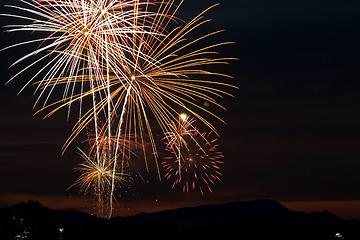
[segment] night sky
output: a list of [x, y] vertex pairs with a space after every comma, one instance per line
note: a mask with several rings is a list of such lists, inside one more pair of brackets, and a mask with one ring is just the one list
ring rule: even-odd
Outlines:
[[[360, 218], [360, 46], [360, 2], [336, 0], [215, 0], [185, 0], [181, 13], [183, 19], [193, 16], [214, 3], [221, 4], [206, 15], [213, 20], [205, 30], [211, 31], [225, 29], [218, 40], [237, 42], [221, 49], [222, 55], [239, 58], [228, 66], [221, 66], [221, 71], [236, 77], [232, 81], [240, 90], [229, 90], [236, 98], [227, 97], [221, 101], [228, 111], [216, 111], [228, 124], [214, 123], [220, 134], [220, 148], [225, 153], [222, 181], [215, 184], [213, 191], [202, 196], [198, 193], [184, 194], [178, 189], [171, 189], [171, 182], [160, 182], [153, 176], [155, 169], [145, 174], [147, 182], [136, 182], [119, 198], [115, 207], [117, 215], [129, 215], [144, 211], [148, 212], [180, 207], [255, 199], [275, 199], [293, 210], [320, 211], [327, 209], [344, 218]], [[24, 55], [27, 49], [23, 48], [24, 52], [12, 49], [0, 53], [0, 100], [0, 207], [10, 206], [20, 201], [34, 199], [51, 208], [62, 209], [76, 209], [91, 212], [92, 198], [85, 198], [74, 189], [66, 190], [79, 175], [72, 170], [82, 160], [76, 151], [77, 141], [61, 157], [61, 147], [69, 135], [73, 122], [68, 122], [63, 111], [43, 121], [43, 114], [32, 116], [36, 112], [32, 108], [37, 96], [31, 95], [36, 87], [30, 86], [17, 97], [18, 92], [29, 77], [25, 74], [5, 86], [5, 82], [20, 69], [8, 69], [12, 62]], [[5, 47], [24, 38], [29, 39], [28, 33], [10, 34], [1, 32], [0, 48]], [[0, 18], [0, 25], [9, 24], [9, 19]], [[1, 13], [5, 11], [1, 5]]]

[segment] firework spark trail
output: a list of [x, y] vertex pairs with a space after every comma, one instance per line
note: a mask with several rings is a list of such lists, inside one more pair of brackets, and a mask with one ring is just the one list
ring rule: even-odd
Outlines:
[[177, 122], [172, 122], [168, 125], [171, 131], [167, 132], [165, 132], [165, 136], [162, 140], [167, 140], [167, 148], [173, 148], [180, 144], [181, 145], [186, 145], [187, 144], [184, 137], [187, 135], [191, 135], [193, 133], [197, 131], [194, 127], [195, 118], [190, 119], [190, 116], [186, 114], [182, 113], [183, 114], [180, 114]]
[[[117, 138], [115, 152], [113, 167], [113, 173], [111, 189], [110, 196], [110, 206], [112, 206], [114, 190], [115, 190], [115, 172], [117, 164], [117, 159], [119, 147], [119, 139], [122, 134], [121, 128], [123, 124], [124, 116], [126, 109], [127, 103], [131, 89], [131, 86], [130, 86], [127, 91], [127, 93], [125, 97], [125, 102], [124, 100], [123, 108], [121, 113], [119, 125], [117, 133]], [[113, 208], [111, 208], [109, 214], [109, 218], [111, 217]]]
[[166, 132], [165, 133], [165, 137], [161, 140], [165, 140], [167, 143], [166, 148], [171, 149], [175, 152], [177, 152], [176, 159], [177, 157], [178, 164], [179, 178], [181, 178], [181, 150], [182, 146], [186, 147], [187, 149], [187, 141], [185, 140], [186, 136], [194, 134], [198, 130], [193, 127], [195, 120], [196, 119], [188, 119], [191, 117], [186, 114], [182, 113], [184, 114], [180, 114], [177, 122], [172, 122], [170, 125], [170, 130], [172, 131]]
[[[104, 131], [104, 127], [100, 124], [100, 126], [98, 130], [100, 136], [96, 137], [95, 131], [89, 132], [87, 132], [87, 141], [83, 141], [88, 144], [89, 148], [89, 152], [90, 156], [96, 152], [96, 147], [98, 147], [101, 152], [105, 151], [109, 154], [111, 154], [111, 150], [116, 148], [116, 145], [121, 145], [126, 148], [119, 148], [118, 151], [119, 151], [118, 155], [125, 156], [126, 159], [129, 160], [131, 155], [137, 156], [136, 155], [131, 149], [131, 147], [139, 148], [139, 145], [136, 140], [135, 135], [121, 135], [120, 137], [116, 135], [110, 136], [110, 140], [106, 131]], [[109, 149], [108, 145], [109, 141], [111, 145]]]

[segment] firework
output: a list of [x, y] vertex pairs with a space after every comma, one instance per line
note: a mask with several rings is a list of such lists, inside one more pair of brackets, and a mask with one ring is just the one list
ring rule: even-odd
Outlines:
[[179, 115], [179, 120], [176, 122], [171, 122], [170, 127], [171, 131], [165, 133], [165, 137], [162, 139], [167, 141], [167, 148], [173, 148], [180, 145], [187, 145], [187, 143], [185, 140], [185, 136], [189, 135], [195, 132], [196, 132], [196, 130], [193, 126], [195, 119], [191, 119], [188, 115], [183, 113]]
[[[172, 132], [171, 122], [177, 122], [179, 114], [177, 109], [182, 109], [207, 126], [212, 131], [216, 132], [215, 128], [201, 113], [213, 116], [221, 121], [223, 120], [200, 103], [206, 102], [224, 109], [215, 99], [221, 98], [225, 95], [232, 95], [222, 89], [234, 86], [223, 82], [208, 80], [213, 78], [228, 77], [227, 75], [202, 69], [210, 65], [225, 64], [234, 58], [218, 58], [215, 48], [232, 43], [224, 42], [209, 45], [205, 41], [222, 31], [210, 33], [193, 41], [187, 39], [191, 33], [208, 22], [203, 16], [210, 8], [200, 14], [182, 27], [170, 24], [175, 17], [174, 16], [180, 5], [174, 5], [169, 3], [162, 7], [168, 9], [165, 14], [157, 16], [150, 25], [149, 30], [157, 30], [156, 34], [134, 33], [132, 45], [133, 53], [127, 57], [132, 64], [125, 63], [118, 67], [122, 67], [121, 73], [126, 73], [126, 77], [112, 71], [118, 68], [113, 68], [109, 73], [109, 78], [111, 93], [111, 101], [98, 101], [94, 111], [88, 111], [76, 125], [72, 134], [66, 144], [70, 144], [73, 140], [93, 119], [93, 112], [99, 113], [109, 107], [109, 103], [113, 104], [111, 118], [117, 118], [116, 134], [120, 135], [124, 132], [138, 136], [142, 139], [147, 136], [154, 152], [157, 152], [153, 131], [154, 125], [150, 121], [154, 117], [163, 133]], [[58, 102], [56, 109], [68, 106], [73, 101], [79, 100], [92, 94], [86, 93], [74, 99], [67, 98], [65, 102]], [[93, 91], [101, 92], [105, 87], [99, 87]], [[146, 168], [148, 169], [147, 161], [145, 160]], [[158, 27], [160, 22], [162, 27]], [[140, 51], [144, 55], [139, 55]]]
[[[63, 93], [62, 99], [54, 102], [64, 104], [68, 107], [68, 118], [70, 114], [70, 110], [74, 100], [80, 103], [78, 116], [79, 124], [86, 118], [86, 123], [93, 122], [95, 130], [95, 144], [97, 163], [103, 162], [100, 156], [104, 155], [100, 145], [103, 132], [98, 132], [100, 118], [107, 122], [107, 138], [108, 142], [107, 159], [113, 159], [113, 172], [110, 202], [112, 206], [112, 198], [115, 186], [115, 175], [120, 149], [118, 142], [122, 135], [121, 128], [127, 101], [126, 97], [120, 119], [119, 127], [114, 131], [112, 130], [113, 107], [110, 77], [110, 72], [118, 79], [122, 79], [120, 84], [130, 89], [129, 83], [132, 79], [128, 77], [128, 70], [122, 66], [134, 67], [135, 63], [132, 56], [136, 55], [138, 59], [148, 59], [144, 52], [134, 48], [135, 42], [141, 42], [146, 35], [160, 35], [161, 25], [166, 17], [168, 3], [163, 2], [157, 11], [153, 12], [148, 11], [149, 7], [156, 4], [151, 1], [127, 0], [123, 1], [115, 0], [27, 0], [19, 0], [25, 7], [12, 5], [8, 7], [21, 11], [23, 14], [18, 15], [12, 14], [2, 14], [2, 16], [13, 17], [32, 21], [24, 25], [11, 25], [5, 26], [9, 32], [21, 31], [42, 32], [48, 33], [47, 37], [41, 37], [37, 39], [12, 45], [6, 49], [23, 45], [40, 43], [38, 49], [25, 55], [12, 65], [15, 65], [34, 56], [35, 61], [16, 74], [10, 81], [37, 64], [46, 64], [25, 84], [24, 88], [38, 78], [43, 78], [36, 83], [39, 96], [34, 106], [44, 97], [44, 102], [40, 111], [55, 104], [48, 104], [51, 95], [55, 92], [55, 88], [60, 86]], [[84, 105], [82, 100], [89, 95], [92, 105]], [[116, 133], [115, 141], [117, 145], [111, 150], [113, 134]], [[65, 145], [64, 150], [73, 139], [69, 138]], [[141, 44], [144, 49], [148, 48], [147, 44]], [[44, 117], [48, 117], [60, 107]], [[99, 105], [107, 107], [99, 109]], [[74, 129], [76, 136], [78, 127]], [[27, 13], [33, 17], [26, 17]], [[150, 28], [147, 26], [151, 20]], [[85, 106], [90, 106], [87, 110]]]
[[167, 143], [166, 149], [171, 149], [172, 151], [177, 152], [177, 158], [179, 169], [178, 167], [179, 172], [179, 176], [181, 179], [181, 160], [180, 162], [181, 154], [181, 148], [183, 147], [187, 148], [187, 144], [186, 137], [193, 134], [198, 131], [192, 126], [196, 119], [189, 119], [190, 117], [186, 114], [184, 113], [179, 115], [179, 119], [178, 122], [171, 122], [170, 127], [171, 131], [165, 133], [165, 137], [162, 140], [166, 141]]
[[[73, 104], [78, 103], [78, 120], [63, 148], [63, 152], [82, 131], [92, 125], [94, 132], [92, 137], [88, 141], [91, 145], [87, 154], [81, 151], [81, 156], [86, 160], [78, 169], [82, 174], [75, 184], [85, 191], [94, 191], [100, 205], [108, 198], [110, 217], [112, 212], [112, 204], [115, 188], [124, 176], [124, 167], [130, 158], [132, 146], [141, 146], [146, 169], [149, 172], [146, 147], [148, 141], [152, 150], [160, 181], [161, 177], [154, 130], [164, 133], [168, 151], [174, 153], [176, 157], [177, 169], [170, 167], [170, 163], [163, 164], [168, 171], [166, 177], [174, 176], [178, 178], [174, 184], [183, 184], [183, 190], [187, 192], [198, 187], [203, 194], [204, 185], [211, 191], [210, 185], [222, 175], [217, 170], [222, 154], [216, 151], [216, 140], [206, 140], [211, 134], [201, 134], [192, 126], [195, 121], [206, 126], [212, 133], [217, 134], [215, 128], [207, 118], [210, 116], [219, 120], [224, 121], [201, 103], [205, 103], [224, 109], [216, 100], [230, 94], [225, 89], [235, 87], [216, 79], [230, 76], [210, 70], [213, 65], [226, 64], [234, 58], [219, 57], [216, 49], [231, 42], [210, 43], [212, 38], [223, 31], [212, 32], [193, 39], [193, 33], [211, 20], [205, 19], [204, 14], [215, 6], [210, 7], [186, 23], [175, 17], [183, 1], [99, 0], [19, 0], [24, 6], [8, 6], [24, 14], [3, 14], [1, 15], [31, 21], [27, 24], [6, 26], [9, 32], [20, 31], [45, 32], [46, 36], [13, 45], [5, 49], [28, 44], [39, 44], [38, 49], [25, 55], [12, 65], [16, 65], [32, 58], [33, 62], [18, 72], [10, 81], [38, 64], [40, 69], [23, 87], [35, 82], [38, 96], [35, 106], [43, 99], [43, 104], [38, 112], [49, 111], [45, 118], [63, 108], [68, 108], [68, 118]], [[50, 97], [60, 92], [61, 98], [51, 102]], [[180, 115], [178, 111], [190, 113], [193, 119]]]
[[[98, 102], [107, 101], [107, 111], [105, 116], [110, 122], [111, 100], [111, 94], [109, 78], [109, 71], [115, 72], [120, 76], [126, 75], [120, 66], [125, 63], [129, 65], [133, 64], [127, 55], [135, 53], [132, 46], [137, 34], [156, 34], [155, 30], [148, 31], [145, 23], [160, 13], [152, 13], [146, 10], [153, 4], [149, 1], [129, 0], [120, 1], [116, 0], [21, 0], [22, 6], [11, 5], [7, 6], [21, 13], [17, 14], [0, 14], [3, 16], [12, 17], [30, 21], [31, 23], [5, 26], [8, 32], [22, 31], [39, 32], [44, 32], [47, 36], [28, 41], [18, 43], [4, 49], [6, 49], [23, 45], [29, 45], [40, 44], [36, 50], [27, 54], [15, 62], [12, 66], [31, 58], [34, 58], [33, 62], [13, 76], [10, 81], [36, 65], [41, 65], [40, 69], [25, 85], [20, 92], [36, 79], [43, 78], [35, 83], [39, 86], [35, 90], [38, 94], [38, 98], [34, 105], [34, 107], [43, 99], [42, 109], [49, 104], [50, 98], [54, 92], [63, 92], [60, 102], [67, 104], [69, 118], [70, 110], [74, 99], [79, 102], [79, 120], [87, 110], [82, 101], [86, 96], [91, 96], [92, 106], [89, 110], [93, 113], [92, 119], [97, 130], [97, 115], [96, 106]], [[107, 134], [111, 134], [111, 125], [109, 121]], [[141, 52], [137, 52], [138, 57], [145, 57]]]
[[[137, 142], [132, 138], [135, 136], [112, 136], [108, 140], [108, 136], [103, 128], [99, 127], [98, 131], [98, 136], [93, 132], [87, 132], [88, 139], [84, 142], [88, 147], [87, 155], [79, 148], [79, 152], [84, 161], [75, 169], [81, 173], [79, 177], [71, 187], [76, 187], [86, 194], [94, 197], [98, 211], [98, 216], [105, 217], [109, 217], [109, 215], [112, 211], [112, 199], [114, 198], [112, 188], [129, 186], [133, 180], [133, 176], [138, 174], [129, 170], [129, 164], [130, 155], [135, 156], [137, 155], [130, 149], [137, 147]], [[111, 149], [115, 149], [115, 146], [121, 146], [118, 152], [118, 157], [122, 158], [121, 165], [114, 169], [114, 162], [115, 158]], [[109, 146], [109, 141], [111, 145]]]
[[[132, 40], [133, 33], [148, 33], [145, 26], [138, 26], [137, 22], [154, 14], [139, 11], [140, 6], [149, 4], [149, 2], [140, 3], [139, 1], [77, 0], [18, 0], [28, 7], [23, 7], [12, 5], [6, 6], [23, 12], [24, 15], [0, 14], [6, 16], [29, 20], [32, 22], [24, 25], [11, 25], [5, 26], [8, 32], [22, 31], [41, 32], [47, 32], [48, 36], [29, 41], [23, 42], [10, 46], [5, 49], [27, 44], [40, 43], [38, 49], [24, 56], [13, 64], [13, 66], [31, 57], [39, 58], [15, 75], [10, 81], [33, 66], [43, 61], [47, 62], [36, 75], [32, 77], [25, 87], [43, 72], [45, 77], [38, 83], [42, 88], [39, 99], [45, 94], [45, 90], [49, 87], [49, 93], [45, 97], [45, 106], [55, 86], [66, 78], [66, 85], [63, 97], [71, 96], [75, 91], [71, 84], [83, 81], [72, 81], [81, 75], [95, 76], [89, 89], [106, 84], [106, 72], [101, 71], [105, 63], [108, 68], [116, 66], [113, 62], [128, 62], [125, 53], [134, 51], [129, 46]], [[25, 17], [30, 13], [33, 17]], [[44, 57], [37, 57], [43, 53]], [[117, 68], [117, 72], [122, 69]]]
[[98, 209], [98, 215], [104, 217], [111, 211], [112, 205], [110, 205], [108, 200], [110, 191], [113, 183], [113, 178], [118, 186], [124, 184], [132, 177], [128, 174], [123, 172], [121, 174], [119, 171], [113, 172], [113, 159], [109, 158], [109, 157], [104, 150], [99, 157], [92, 155], [86, 154], [79, 148], [79, 153], [84, 161], [75, 169], [81, 173], [79, 177], [71, 187], [77, 186], [80, 190], [87, 194], [93, 195], [97, 205]]
[[[111, 101], [105, 99], [98, 101], [93, 110], [89, 110], [81, 119], [76, 126], [65, 147], [99, 114], [111, 106], [111, 127], [116, 130], [115, 135], [120, 136], [133, 134], [142, 141], [140, 145], [144, 146], [145, 138], [147, 138], [154, 152], [158, 153], [153, 132], [154, 125], [151, 118], [155, 118], [163, 133], [170, 133], [175, 131], [173, 122], [177, 123], [179, 114], [177, 108], [189, 113], [216, 133], [216, 130], [209, 121], [202, 117], [201, 112], [214, 117], [222, 121], [218, 116], [199, 103], [206, 102], [218, 107], [223, 108], [215, 99], [227, 95], [232, 95], [222, 89], [234, 86], [218, 81], [213, 81], [208, 79], [231, 76], [203, 69], [209, 65], [225, 64], [233, 58], [218, 58], [215, 49], [223, 45], [232, 44], [228, 41], [209, 45], [205, 41], [222, 31], [210, 33], [193, 41], [186, 40], [191, 38], [191, 33], [208, 22], [203, 16], [210, 8], [200, 14], [188, 23], [181, 27], [176, 24], [174, 27], [171, 23], [180, 5], [174, 5], [173, 2], [165, 4], [160, 4], [161, 14], [154, 18], [152, 22], [148, 21], [150, 31], [156, 31], [156, 34], [134, 33], [132, 45], [133, 52], [128, 55], [128, 61], [115, 68], [110, 68], [108, 76]], [[100, 86], [92, 91], [74, 98], [69, 98], [54, 104], [55, 110], [49, 113], [51, 114], [60, 108], [65, 107], [78, 100], [84, 100], [87, 96], [91, 97], [94, 93], [106, 90], [106, 86]], [[161, 178], [157, 154], [154, 154], [155, 160], [160, 180]], [[114, 169], [116, 165], [119, 147], [115, 147]], [[143, 149], [146, 169], [148, 169], [147, 155]], [[89, 81], [90, 76], [82, 76], [81, 81]], [[175, 140], [171, 143], [181, 143], [180, 139]], [[181, 154], [181, 147], [177, 147], [178, 153]], [[178, 161], [179, 168], [181, 172], [181, 162]], [[103, 71], [108, 71], [105, 64]], [[73, 81], [80, 81], [76, 77]]]
[[[72, 186], [77, 186], [81, 191], [86, 193], [90, 192], [94, 197], [99, 210], [98, 212], [98, 216], [105, 217], [111, 217], [113, 208], [114, 191], [115, 191], [117, 187], [129, 187], [135, 176], [141, 176], [138, 171], [130, 171], [130, 156], [138, 157], [132, 149], [137, 150], [135, 149], [140, 147], [133, 135], [111, 136], [109, 137], [104, 127], [100, 127], [97, 131], [87, 133], [88, 138], [84, 142], [89, 146], [87, 154], [80, 150], [80, 154], [85, 160], [76, 170], [80, 171], [81, 175]], [[116, 157], [114, 155], [113, 149], [118, 148]], [[120, 158], [120, 166], [117, 160]]]
[[[114, 136], [113, 135], [109, 136], [103, 127], [99, 127], [97, 131], [87, 133], [87, 140], [85, 141], [89, 147], [89, 154], [95, 154], [107, 152], [105, 153], [110, 156], [114, 154], [112, 150], [119, 146], [118, 154], [122, 156], [126, 160], [130, 160], [130, 157], [133, 156], [138, 157], [132, 149], [140, 148], [139, 142], [136, 140], [134, 135], [130, 135]], [[96, 136], [96, 132], [98, 133]]]
[[[211, 186], [215, 184], [216, 181], [220, 181], [222, 175], [220, 171], [220, 167], [223, 163], [222, 159], [223, 157], [223, 153], [217, 150], [218, 146], [218, 139], [213, 136], [213, 132], [205, 133], [207, 132], [201, 133], [197, 132], [190, 136], [186, 136], [187, 147], [181, 149], [181, 157], [179, 158], [176, 152], [171, 148], [166, 148], [170, 156], [164, 158], [162, 165], [166, 172], [165, 177], [168, 180], [173, 180], [173, 188], [177, 185], [181, 187], [182, 191], [187, 193], [198, 189], [201, 193], [203, 195], [206, 189], [212, 192]], [[178, 161], [181, 161], [181, 172], [178, 167], [179, 165]]]

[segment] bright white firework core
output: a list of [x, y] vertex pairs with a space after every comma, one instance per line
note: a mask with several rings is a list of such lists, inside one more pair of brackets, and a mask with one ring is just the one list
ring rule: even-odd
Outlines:
[[184, 121], [186, 121], [188, 117], [186, 113], [182, 113], [181, 115], [180, 113], [180, 119]]

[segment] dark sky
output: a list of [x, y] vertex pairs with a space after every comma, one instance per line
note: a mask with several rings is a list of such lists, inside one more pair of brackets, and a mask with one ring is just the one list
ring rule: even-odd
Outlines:
[[[355, 217], [360, 219], [360, 149], [358, 145], [360, 141], [360, 46], [360, 1], [310, 0], [278, 0], [235, 0], [186, 0], [181, 13], [184, 19], [217, 2], [222, 4], [206, 15], [214, 21], [208, 26], [209, 30], [226, 29], [219, 39], [237, 43], [223, 49], [222, 54], [240, 59], [221, 70], [234, 76], [234, 83], [240, 89], [232, 92], [237, 98], [225, 98], [222, 103], [229, 111], [220, 113], [228, 125], [217, 125], [221, 138], [221, 149], [225, 155], [222, 181], [213, 186], [214, 192], [206, 194], [184, 194], [177, 190], [172, 190], [168, 183], [155, 181], [133, 184], [130, 201], [127, 196], [118, 199], [118, 214], [125, 214], [194, 205], [262, 198], [275, 199], [295, 209], [310, 211], [328, 209], [346, 218]], [[35, 99], [32, 95], [34, 88], [30, 86], [21, 95], [15, 96], [25, 82], [21, 77], [4, 87], [4, 83], [18, 70], [7, 69], [12, 62], [24, 54], [17, 49], [0, 53], [1, 82], [0, 93], [0, 150], [1, 154], [0, 169], [0, 206], [8, 206], [22, 200], [39, 199], [45, 205], [55, 208], [75, 208], [89, 211], [92, 204], [90, 198], [85, 202], [74, 190], [66, 191], [76, 178], [73, 169], [80, 161], [74, 145], [61, 157], [61, 148], [69, 134], [72, 126], [61, 112], [44, 121], [41, 114], [34, 117], [32, 107]], [[0, 47], [7, 46], [22, 36], [0, 33]], [[5, 24], [5, 20], [1, 18], [1, 25]]]

